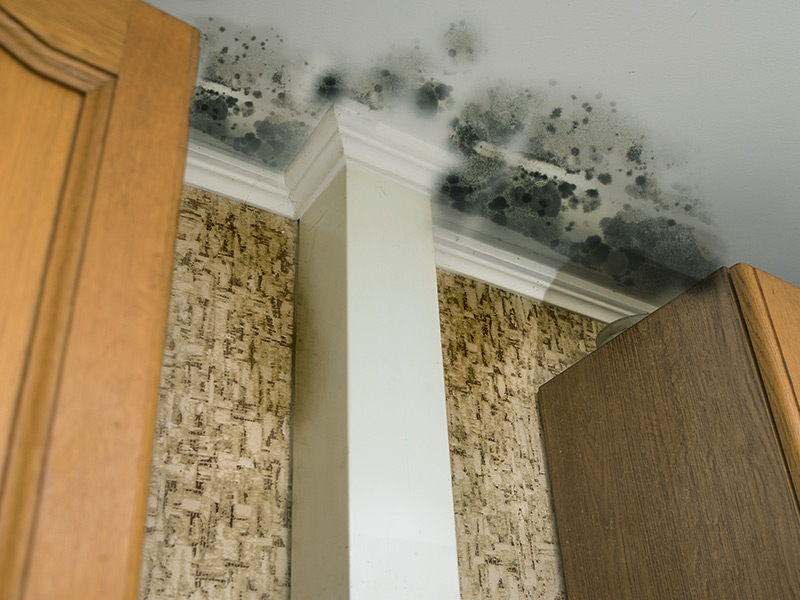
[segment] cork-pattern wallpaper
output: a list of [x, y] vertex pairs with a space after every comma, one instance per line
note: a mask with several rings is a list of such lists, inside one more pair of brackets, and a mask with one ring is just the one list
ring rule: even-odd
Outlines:
[[182, 599], [246, 600], [289, 599], [290, 426], [296, 222], [200, 190], [185, 188], [179, 223], [167, 337], [163, 364], [139, 598], [143, 600]]
[[544, 458], [536, 394], [538, 387], [589, 352], [601, 323], [446, 272], [438, 271], [440, 313], [448, 414], [460, 581], [462, 600], [494, 599], [566, 599]]

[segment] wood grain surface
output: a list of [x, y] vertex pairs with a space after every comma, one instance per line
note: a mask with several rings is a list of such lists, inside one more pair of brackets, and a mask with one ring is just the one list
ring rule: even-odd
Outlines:
[[0, 0], [0, 5], [55, 50], [114, 74], [118, 73], [122, 61], [129, 16], [133, 0], [11, 0]]
[[800, 296], [800, 289], [771, 275], [744, 264], [731, 268], [731, 274], [770, 405], [796, 496], [800, 486], [800, 406], [798, 402], [798, 390], [800, 386]]
[[98, 68], [91, 64], [74, 58], [55, 49], [45, 43], [12, 15], [2, 8], [2, 2], [0, 2], [0, 46], [13, 55], [30, 70], [76, 91], [88, 92], [108, 83], [113, 78], [113, 74]]
[[[39, 297], [24, 309], [36, 308], [36, 322], [30, 334], [24, 374], [17, 394], [13, 434], [8, 436], [7, 457], [2, 484], [0, 499], [0, 578], [4, 585], [0, 589], [0, 598], [20, 588], [42, 478], [43, 458], [47, 442], [60, 374], [60, 365], [69, 328], [72, 303], [94, 190], [114, 88], [113, 79], [109, 78], [105, 84], [83, 94], [75, 135], [71, 141], [69, 164], [60, 193], [60, 199], [52, 221], [38, 224], [52, 229], [40, 280], [32, 265], [24, 262], [15, 266], [24, 270], [13, 280], [39, 283]], [[32, 230], [15, 220], [14, 236]], [[41, 154], [41, 149], [28, 146], [28, 150]], [[5, 337], [1, 352], [8, 351]], [[39, 181], [40, 173], [27, 181]], [[28, 209], [30, 204], [15, 202]], [[17, 172], [15, 178], [25, 174]]]
[[549, 469], [552, 483], [568, 593], [572, 600], [587, 598], [643, 599], [650, 598], [800, 598], [800, 520], [761, 385], [727, 271], [722, 269], [541, 388], [540, 397]]
[[[188, 105], [194, 81], [198, 39], [195, 30], [138, 1], [131, 13], [124, 54], [107, 124], [99, 131], [90, 118], [80, 124], [73, 119], [73, 133], [86, 142], [86, 158], [70, 164], [64, 195], [88, 185], [94, 188], [86, 236], [56, 233], [51, 249], [51, 263], [56, 266], [72, 255], [80, 255], [80, 268], [75, 268], [74, 293], [65, 308], [68, 312], [68, 333], [60, 355], [52, 414], [44, 456], [34, 525], [26, 556], [25, 577], [18, 598], [135, 598], [137, 588], [152, 433], [171, 268], [171, 257], [188, 127]], [[100, 138], [104, 138], [100, 168], [86, 180], [77, 173], [87, 166]], [[61, 216], [81, 222], [68, 203], [61, 205]], [[48, 161], [40, 176], [45, 178], [52, 163]], [[59, 285], [56, 276], [45, 284]], [[90, 18], [105, 14], [101, 9]], [[53, 315], [59, 324], [63, 315]]]
[[44, 273], [67, 167], [80, 114], [82, 95], [38, 76], [0, 47], [0, 78], [14, 89], [14, 94], [0, 93], [0, 115], [7, 115], [0, 137], [4, 150], [4, 160], [0, 161], [0, 181], [4, 182], [0, 200], [3, 216], [0, 220], [0, 271], [5, 282], [4, 291], [0, 296], [0, 438], [0, 466], [5, 464], [8, 437], [11, 429], [33, 330]]

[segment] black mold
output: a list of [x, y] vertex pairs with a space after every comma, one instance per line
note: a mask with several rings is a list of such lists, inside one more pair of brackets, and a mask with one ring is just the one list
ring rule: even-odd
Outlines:
[[562, 199], [565, 199], [573, 195], [577, 185], [566, 182], [561, 182], [557, 187], [559, 193]]
[[465, 20], [461, 20], [457, 23], [451, 23], [448, 30], [445, 34], [445, 50], [447, 57], [455, 62], [467, 61], [473, 62], [480, 47], [477, 34], [468, 26]]
[[346, 90], [345, 89], [340, 75], [332, 73], [328, 73], [319, 78], [316, 87], [316, 91], [318, 95], [330, 101], [334, 101], [344, 95]]
[[[450, 126], [450, 147], [460, 158], [460, 164], [440, 182], [437, 201], [532, 238], [554, 252], [621, 284], [649, 293], [679, 280], [702, 276], [715, 265], [713, 248], [696, 242], [692, 220], [705, 218], [690, 188], [659, 185], [662, 166], [647, 137], [616, 115], [616, 101], [600, 102], [602, 93], [589, 98], [559, 96], [556, 80], [549, 81], [550, 91], [537, 86], [523, 89], [503, 84], [487, 88], [458, 105], [462, 90], [454, 90], [445, 73], [455, 72], [463, 60], [474, 60], [478, 54], [477, 37], [464, 22], [450, 24], [440, 55], [441, 70], [429, 68], [431, 56], [416, 48], [405, 55], [394, 52], [375, 60], [371, 69], [355, 69], [342, 64], [311, 65], [306, 61], [286, 58], [280, 36], [262, 37], [245, 31], [229, 32], [215, 26], [204, 34], [205, 68], [193, 102], [192, 126], [237, 151], [276, 169], [285, 169], [316, 121], [332, 101], [347, 99], [372, 112], [401, 104], [414, 107], [424, 128], [432, 119], [446, 119]], [[602, 197], [597, 187], [585, 188], [594, 178], [603, 185]], [[669, 235], [681, 242], [664, 241]]]
[[244, 136], [234, 139], [233, 147], [238, 151], [240, 151], [248, 155], [253, 155], [258, 150], [261, 145], [261, 140], [256, 137], [254, 133], [248, 131]]
[[557, 186], [554, 181], [550, 181], [542, 186], [535, 186], [530, 188], [537, 214], [541, 217], [554, 217], [559, 215], [561, 207], [561, 199], [569, 196], [569, 193], [566, 194], [559, 189], [562, 184]]
[[630, 146], [627, 152], [626, 156], [628, 161], [638, 164], [642, 164], [642, 149], [641, 145], [635, 144]]
[[211, 135], [224, 136], [227, 128], [227, 120], [230, 108], [234, 107], [238, 100], [232, 97], [221, 94], [215, 91], [197, 87], [195, 91], [192, 106], [192, 127]]
[[501, 196], [498, 196], [488, 204], [489, 209], [495, 211], [501, 211], [507, 208], [508, 204], [505, 198]]
[[502, 226], [506, 226], [508, 221], [508, 220], [505, 214], [501, 212], [492, 215], [491, 220], [495, 223]]
[[456, 137], [462, 137], [462, 142], [456, 145], [456, 149], [462, 151], [469, 151], [476, 140], [485, 141], [493, 145], [502, 146], [524, 130], [525, 126], [523, 120], [527, 112], [525, 106], [513, 107], [513, 99], [504, 98], [502, 93], [496, 90], [489, 90], [489, 107], [484, 107], [476, 103], [469, 103], [462, 109], [460, 119], [456, 121]]
[[599, 197], [590, 193], [592, 192], [596, 192], [596, 190], [587, 190], [587, 198], [583, 199], [581, 203], [583, 212], [585, 213], [589, 213], [593, 212], [599, 208], [602, 203]]
[[428, 81], [418, 88], [415, 94], [415, 105], [424, 116], [435, 116], [440, 110], [442, 103], [449, 99], [452, 87], [440, 82]]
[[467, 210], [467, 198], [476, 190], [470, 185], [463, 185], [458, 175], [450, 174], [445, 180], [441, 187], [441, 193], [451, 201], [451, 206], [456, 209], [463, 212]]
[[672, 219], [664, 217], [640, 217], [629, 214], [620, 213], [614, 217], [601, 220], [600, 224], [605, 238], [608, 242], [627, 251], [658, 262], [668, 268], [698, 279], [705, 276], [716, 268], [716, 263], [706, 258], [695, 237], [693, 228], [677, 223]]

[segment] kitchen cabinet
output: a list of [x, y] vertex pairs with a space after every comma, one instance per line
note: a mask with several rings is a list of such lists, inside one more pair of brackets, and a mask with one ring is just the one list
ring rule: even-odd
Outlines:
[[546, 454], [569, 599], [726, 598], [800, 599], [800, 516], [796, 491], [800, 481], [800, 423], [797, 394], [800, 389], [800, 289], [747, 265], [719, 270], [541, 387], [539, 396]]
[[0, 519], [0, 600], [136, 598], [153, 429], [177, 220], [188, 135], [189, 107], [196, 76], [198, 32], [139, 0], [0, 0], [0, 215]]

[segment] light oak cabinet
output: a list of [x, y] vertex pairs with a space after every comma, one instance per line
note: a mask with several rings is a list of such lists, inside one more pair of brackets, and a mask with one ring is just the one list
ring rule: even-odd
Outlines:
[[800, 289], [744, 264], [718, 271], [543, 386], [539, 393], [546, 452], [569, 600], [589, 599], [706, 598], [800, 599], [800, 515], [796, 491], [800, 482], [800, 416], [797, 393], [800, 388]]
[[151, 448], [176, 227], [188, 135], [189, 105], [196, 75], [198, 35], [194, 29], [137, 0], [0, 0], [0, 276], [0, 599], [128, 599], [136, 598]]

